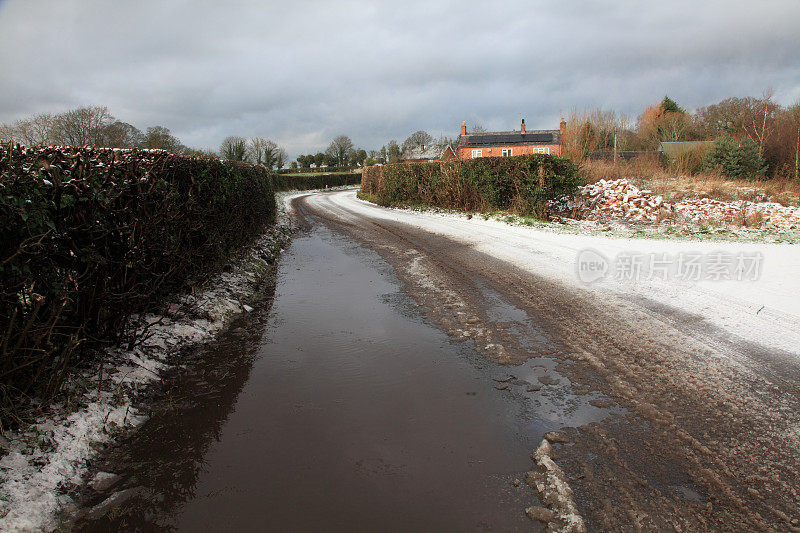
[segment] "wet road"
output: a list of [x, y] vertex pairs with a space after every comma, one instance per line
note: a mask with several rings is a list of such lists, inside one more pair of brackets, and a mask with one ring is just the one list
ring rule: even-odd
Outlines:
[[466, 530], [489, 526], [509, 531], [530, 525], [522, 510], [536, 499], [524, 485], [514, 488], [512, 481], [524, 477], [532, 442], [541, 437], [542, 427], [533, 424], [529, 406], [513, 393], [501, 394], [492, 386], [491, 369], [469, 346], [456, 346], [444, 333], [424, 323], [388, 268], [376, 255], [319, 226], [296, 239], [281, 263], [273, 309], [256, 362], [218, 441], [207, 453], [194, 496], [169, 522], [181, 530], [255, 529], [316, 531], [387, 530]]
[[[526, 472], [534, 468], [530, 455], [547, 431], [564, 429], [570, 442], [555, 444], [553, 458], [563, 470], [588, 530], [798, 530], [800, 511], [798, 448], [800, 401], [800, 371], [792, 354], [746, 342], [695, 316], [644, 298], [599, 298], [479, 251], [476, 246], [382, 216], [383, 209], [355, 205], [352, 191], [303, 195], [291, 201], [298, 234], [280, 263], [274, 301], [239, 322], [167, 385], [167, 400], [146, 425], [101, 467], [124, 474], [127, 484], [145, 487], [145, 497], [110, 519], [84, 525], [87, 530], [143, 529], [367, 530], [538, 530], [544, 526], [524, 516], [526, 506], [542, 504], [535, 486], [526, 485]], [[536, 253], [536, 242], [520, 242], [527, 252]]]
[[[374, 252], [309, 217], [280, 261], [273, 303], [238, 321], [223, 337], [197, 354], [188, 373], [172, 377], [165, 401], [150, 420], [102, 466], [127, 478], [126, 484], [146, 487], [146, 495], [119, 514], [81, 525], [84, 530], [146, 529], [207, 530], [338, 531], [366, 530], [399, 531], [537, 530], [543, 527], [525, 516], [526, 507], [540, 503], [535, 491], [523, 481], [532, 464], [529, 456], [546, 431], [601, 420], [612, 411], [589, 403], [602, 395], [572, 395], [568, 381], [555, 370], [556, 361], [544, 355], [512, 369], [478, 354], [474, 342], [458, 342], [425, 320], [416, 302], [406, 294], [392, 267]], [[527, 315], [487, 289], [492, 316], [501, 323], [524, 325]], [[556, 348], [541, 333], [530, 328], [530, 350]]]

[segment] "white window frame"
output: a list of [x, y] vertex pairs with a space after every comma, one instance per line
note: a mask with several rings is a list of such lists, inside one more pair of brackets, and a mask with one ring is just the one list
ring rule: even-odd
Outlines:
[[509, 157], [512, 156], [512, 148], [503, 148], [501, 152], [501, 155], [505, 157]]
[[473, 149], [471, 155], [472, 158], [478, 158], [482, 157], [482, 150], [480, 149]]
[[549, 154], [549, 147], [535, 147], [533, 151], [534, 154]]

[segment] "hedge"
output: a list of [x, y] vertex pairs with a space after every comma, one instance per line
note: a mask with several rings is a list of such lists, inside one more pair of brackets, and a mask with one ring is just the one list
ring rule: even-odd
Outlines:
[[321, 173], [307, 176], [293, 176], [282, 174], [277, 174], [273, 175], [275, 189], [280, 191], [293, 190], [322, 189], [330, 187], [334, 187], [359, 184], [361, 181], [361, 173], [330, 173], [326, 174]]
[[531, 155], [526, 156], [481, 158], [463, 161], [423, 163], [400, 163], [365, 168], [362, 177], [362, 193], [368, 198], [382, 205], [424, 205], [471, 211], [507, 210], [520, 214], [547, 218], [549, 202], [564, 195], [571, 195], [582, 181], [577, 168], [569, 159], [546, 155]]
[[353, 166], [344, 166], [340, 167], [308, 167], [286, 168], [278, 169], [273, 172], [280, 174], [305, 173], [316, 173], [331, 174], [335, 173], [348, 172], [359, 169], [361, 167]]
[[0, 145], [0, 356], [0, 406], [3, 425], [19, 400], [31, 397], [46, 399], [57, 391], [69, 367], [89, 349], [119, 340], [131, 315], [158, 303], [167, 294], [193, 285], [225, 262], [233, 251], [253, 241], [275, 217], [274, 185], [268, 171], [261, 167], [209, 158], [176, 156], [163, 151], [61, 147], [27, 148], [16, 145]]

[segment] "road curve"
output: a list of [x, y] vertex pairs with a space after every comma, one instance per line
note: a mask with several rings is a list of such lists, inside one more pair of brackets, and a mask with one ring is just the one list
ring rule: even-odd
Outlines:
[[[542, 356], [560, 360], [558, 371], [569, 379], [574, 395], [600, 391], [621, 408], [604, 421], [567, 429], [573, 443], [557, 446], [555, 458], [568, 477], [580, 511], [590, 530], [800, 530], [800, 422], [800, 322], [788, 272], [800, 273], [800, 256], [796, 246], [624, 240], [518, 227], [481, 219], [380, 208], [357, 199], [353, 190], [299, 195], [290, 200], [290, 210], [300, 226], [317, 220], [377, 251], [394, 267], [407, 292], [419, 303], [428, 317], [457, 340], [471, 340], [489, 359], [514, 366]], [[604, 281], [587, 287], [575, 275], [575, 256], [587, 247], [609, 256], [628, 250], [677, 252], [684, 250], [765, 253], [762, 276], [753, 282], [684, 282], [672, 280]], [[525, 314], [514, 319], [493, 312], [498, 299]]]

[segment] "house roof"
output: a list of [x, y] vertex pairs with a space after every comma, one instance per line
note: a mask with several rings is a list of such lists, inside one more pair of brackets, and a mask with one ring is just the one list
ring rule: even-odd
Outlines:
[[477, 147], [499, 145], [556, 145], [561, 144], [561, 134], [560, 130], [531, 130], [524, 133], [519, 131], [503, 132], [486, 132], [463, 135], [460, 137], [459, 146], [466, 147]]
[[449, 145], [443, 144], [427, 144], [425, 145], [421, 145], [405, 150], [401, 156], [400, 160], [427, 160], [440, 159], [444, 153], [448, 148]]
[[661, 142], [658, 148], [658, 151], [663, 152], [666, 156], [671, 158], [678, 157], [699, 148], [710, 148], [714, 141], [685, 141], [683, 142]]

